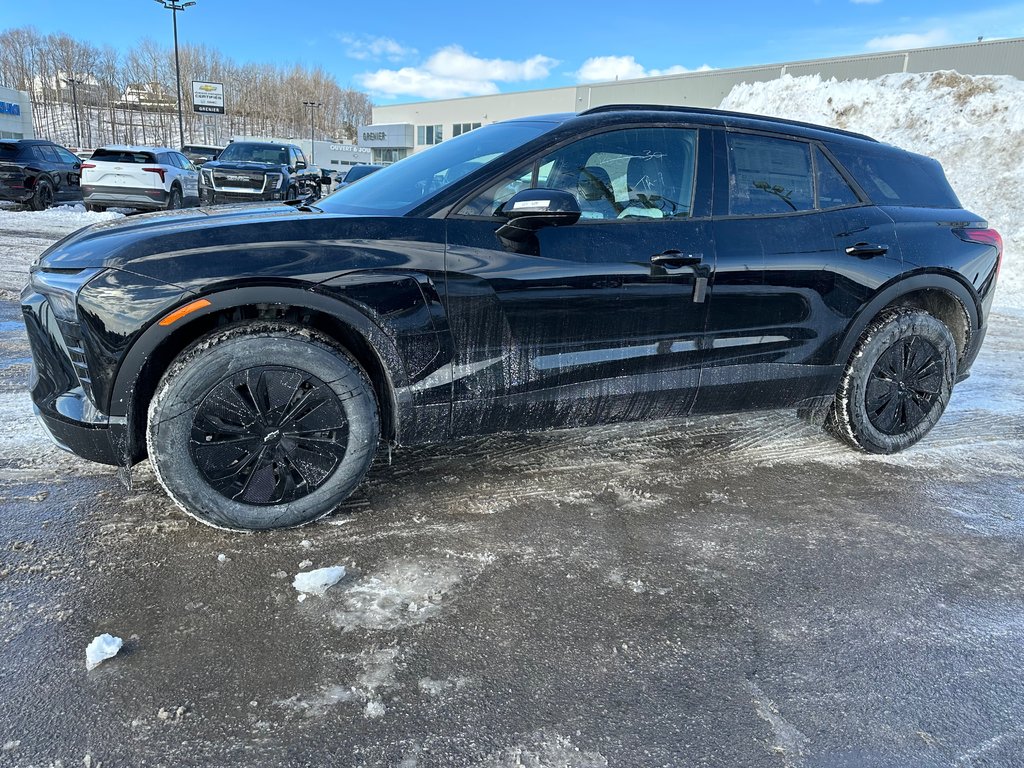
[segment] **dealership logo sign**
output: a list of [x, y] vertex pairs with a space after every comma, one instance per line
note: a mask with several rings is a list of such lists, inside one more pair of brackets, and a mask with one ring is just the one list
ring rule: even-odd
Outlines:
[[212, 83], [197, 81], [192, 81], [193, 97], [193, 111], [200, 113], [225, 114], [223, 83]]
[[384, 141], [386, 138], [386, 131], [378, 131], [374, 132], [366, 131], [362, 135], [363, 141]]
[[8, 114], [16, 116], [20, 116], [21, 113], [19, 104], [15, 103], [0, 101], [0, 114]]

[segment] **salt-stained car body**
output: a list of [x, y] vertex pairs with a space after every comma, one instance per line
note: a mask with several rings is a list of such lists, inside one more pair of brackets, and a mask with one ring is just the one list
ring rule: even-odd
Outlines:
[[984, 338], [1001, 255], [1001, 241], [981, 217], [962, 208], [936, 162], [857, 135], [788, 121], [698, 109], [621, 106], [488, 125], [387, 167], [312, 206], [273, 204], [139, 217], [82, 230], [52, 247], [34, 267], [23, 301], [35, 364], [32, 395], [42, 421], [57, 442], [94, 461], [131, 464], [149, 455], [162, 482], [179, 505], [205, 522], [227, 528], [270, 528], [302, 524], [329, 513], [358, 485], [379, 445], [436, 442], [467, 434], [566, 427], [760, 408], [796, 408], [860, 450], [899, 451], [923, 437], [940, 417], [956, 382], [967, 376]]

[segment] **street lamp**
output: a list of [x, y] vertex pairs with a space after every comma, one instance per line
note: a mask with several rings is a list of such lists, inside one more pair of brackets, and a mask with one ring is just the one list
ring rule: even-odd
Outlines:
[[187, 2], [181, 2], [181, 0], [154, 0], [165, 8], [172, 11], [174, 38], [174, 45], [176, 72], [177, 102], [180, 142], [179, 147], [184, 145], [183, 117], [182, 108], [182, 93], [180, 77], [180, 63], [179, 59], [177, 25], [176, 18], [178, 12], [197, 4], [194, 0]]
[[315, 165], [315, 154], [314, 131], [314, 111], [319, 108], [323, 107], [323, 104], [319, 102], [309, 101], [303, 101], [302, 103], [310, 108], [311, 130], [311, 154], [310, 161], [312, 165]]
[[85, 81], [71, 77], [62, 78], [66, 84], [70, 84], [72, 88], [74, 116], [76, 133], [76, 144], [78, 149], [82, 148], [79, 116], [79, 111], [77, 99], [77, 91], [76, 86], [80, 84], [85, 85]]

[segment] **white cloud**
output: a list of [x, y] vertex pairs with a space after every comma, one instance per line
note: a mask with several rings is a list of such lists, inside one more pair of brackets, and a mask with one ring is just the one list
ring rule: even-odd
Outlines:
[[952, 42], [953, 38], [946, 28], [935, 28], [922, 33], [905, 33], [874, 37], [867, 41], [865, 46], [867, 50], [878, 51], [885, 51], [907, 49], [942, 45]]
[[499, 93], [498, 82], [519, 82], [546, 78], [558, 61], [547, 56], [537, 55], [523, 60], [485, 59], [468, 53], [460, 46], [451, 44], [433, 53], [421, 66], [396, 69], [383, 69], [358, 75], [357, 80], [373, 93], [386, 97], [413, 96], [433, 99]]
[[703, 65], [696, 70], [691, 70], [681, 65], [675, 65], [662, 69], [648, 69], [636, 61], [635, 57], [631, 56], [600, 56], [588, 58], [574, 74], [578, 82], [598, 82], [641, 78], [684, 73], [692, 71], [704, 71], [712, 69], [707, 64]]
[[335, 37], [346, 46], [346, 55], [357, 60], [384, 59], [395, 62], [416, 55], [417, 49], [402, 45], [392, 38], [388, 37], [378, 37], [367, 35], [356, 35], [342, 34]]

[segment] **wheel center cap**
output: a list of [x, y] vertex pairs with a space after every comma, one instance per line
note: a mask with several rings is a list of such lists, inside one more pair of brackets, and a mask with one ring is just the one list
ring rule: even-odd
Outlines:
[[281, 435], [281, 430], [275, 429], [264, 436], [263, 441], [266, 445], [267, 444], [274, 442], [280, 439]]

